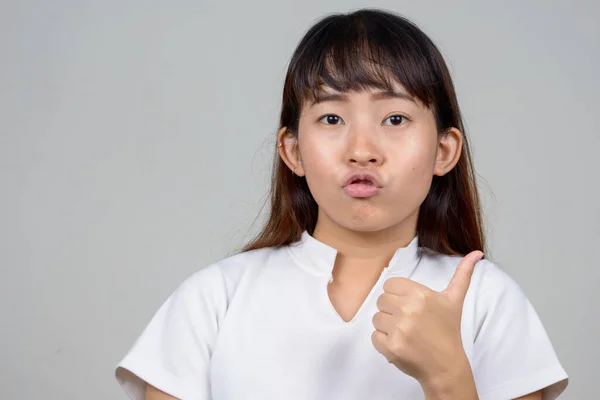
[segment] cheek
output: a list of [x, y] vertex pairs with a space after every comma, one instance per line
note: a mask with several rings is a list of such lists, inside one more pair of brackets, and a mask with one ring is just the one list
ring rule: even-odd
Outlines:
[[407, 170], [408, 170], [412, 178], [418, 181], [428, 181], [432, 178], [434, 170], [436, 153], [431, 151], [426, 151], [415, 155], [415, 156], [407, 160], [409, 163]]
[[299, 149], [306, 178], [310, 185], [310, 181], [322, 181], [336, 174], [342, 166], [340, 155], [340, 145], [339, 141], [332, 140], [324, 135], [320, 135], [319, 132], [315, 132], [308, 130], [303, 131], [299, 140]]
[[316, 140], [307, 140], [301, 145], [300, 149], [303, 165], [307, 169], [311, 172], [317, 171], [326, 166], [334, 164], [334, 157], [331, 146], [320, 145]]
[[395, 164], [394, 169], [407, 178], [419, 180], [419, 178], [427, 177], [431, 178], [430, 174], [433, 175], [437, 153], [437, 149], [434, 141], [430, 140], [423, 140], [420, 138], [413, 140], [407, 145], [398, 148], [396, 154], [391, 155], [391, 163]]
[[407, 206], [416, 207], [424, 200], [428, 193], [430, 188], [434, 172], [437, 149], [434, 141], [430, 140], [416, 140], [402, 147], [394, 154], [390, 154], [390, 170], [395, 182], [395, 189], [399, 192], [398, 196], [405, 202]]
[[335, 188], [340, 171], [340, 163], [336, 152], [334, 146], [320, 146], [317, 141], [307, 141], [301, 147], [302, 159], [306, 181], [313, 196], [318, 203], [323, 198], [329, 197], [328, 192], [332, 192]]

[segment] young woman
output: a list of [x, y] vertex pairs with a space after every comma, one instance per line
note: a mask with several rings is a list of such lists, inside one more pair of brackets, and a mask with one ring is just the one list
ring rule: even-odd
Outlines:
[[158, 311], [116, 370], [117, 378], [132, 399], [286, 400], [291, 399], [395, 400], [400, 399], [555, 399], [567, 385], [567, 376], [532, 305], [516, 283], [489, 260], [483, 260], [484, 238], [473, 166], [450, 73], [437, 48], [423, 32], [403, 17], [375, 9], [325, 17], [310, 29], [299, 44], [291, 60], [285, 82], [272, 185], [270, 216], [261, 233], [240, 253], [202, 269], [183, 282]]

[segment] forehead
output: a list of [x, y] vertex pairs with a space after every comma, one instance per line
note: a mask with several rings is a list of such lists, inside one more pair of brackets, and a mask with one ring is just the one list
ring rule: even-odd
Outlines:
[[374, 87], [372, 86], [346, 90], [338, 90], [324, 83], [315, 90], [310, 92], [304, 99], [304, 105], [310, 107], [329, 102], [350, 102], [354, 96], [368, 96], [371, 101], [385, 100], [394, 99], [409, 103], [418, 107], [424, 107], [423, 103], [416, 97], [410, 94], [401, 84], [395, 82], [386, 87]]

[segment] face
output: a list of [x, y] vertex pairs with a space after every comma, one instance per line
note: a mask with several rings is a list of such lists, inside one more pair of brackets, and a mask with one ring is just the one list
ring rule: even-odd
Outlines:
[[304, 175], [311, 192], [319, 207], [319, 225], [323, 219], [347, 229], [368, 232], [379, 231], [402, 225], [409, 229], [415, 230], [419, 207], [428, 193], [434, 175], [447, 172], [443, 167], [453, 166], [453, 159], [460, 150], [456, 142], [448, 152], [447, 136], [438, 136], [433, 112], [416, 99], [412, 98], [402, 87], [397, 86], [392, 94], [375, 89], [357, 92], [340, 93], [326, 87], [317, 102], [306, 101], [300, 118], [297, 138], [285, 138], [289, 165], [295, 167], [297, 175]]

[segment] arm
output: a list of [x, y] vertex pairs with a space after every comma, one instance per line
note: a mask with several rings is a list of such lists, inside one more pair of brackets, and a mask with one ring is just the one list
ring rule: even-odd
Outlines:
[[[446, 357], [453, 366], [444, 372], [437, 372], [432, 378], [419, 380], [428, 400], [463, 399], [478, 399], [475, 380], [482, 398], [501, 398], [521, 400], [543, 400], [541, 388], [547, 388], [546, 392], [548, 399], [555, 399], [566, 386], [566, 375], [558, 362], [540, 321], [531, 304], [518, 285], [504, 273], [489, 262], [483, 262], [479, 275], [485, 274], [486, 280], [477, 282], [476, 288], [485, 294], [479, 296], [476, 303], [476, 313], [482, 313], [477, 318], [479, 327], [476, 335], [472, 370], [466, 357], [456, 357], [459, 351], [455, 351], [453, 357]], [[451, 344], [446, 344], [437, 354], [443, 354], [445, 349], [452, 348]], [[439, 338], [429, 343], [442, 343]], [[427, 332], [437, 330], [432, 328], [423, 330]], [[416, 347], [417, 342], [413, 342], [412, 348]], [[460, 266], [455, 271], [455, 279]], [[524, 393], [530, 393], [525, 396], [520, 396]]]
[[541, 391], [537, 391], [537, 392], [532, 393], [525, 396], [520, 397], [514, 400], [542, 400], [542, 393]]
[[[119, 364], [116, 373], [117, 379], [131, 399], [139, 400], [152, 399], [210, 399], [210, 358], [217, 335], [220, 321], [225, 314], [227, 305], [227, 294], [222, 274], [219, 265], [212, 265], [197, 272], [183, 282], [162, 305], [123, 360]], [[146, 390], [147, 384], [173, 397], [156, 397], [156, 390], [150, 389]]]
[[[470, 372], [470, 369], [465, 368], [460, 376], [455, 376], [449, 380], [452, 384], [445, 386], [430, 386], [424, 385], [423, 388], [425, 392], [427, 400], [442, 399], [478, 399], [477, 393], [473, 376]], [[543, 400], [542, 391], [537, 391], [513, 400]]]
[[521, 288], [509, 275], [494, 264], [484, 260], [478, 268], [478, 275], [474, 277], [474, 315], [476, 329], [474, 339], [471, 362], [476, 382], [482, 398], [520, 399], [525, 400], [556, 399], [567, 386], [568, 378], [558, 359], [544, 327], [533, 306]]
[[178, 399], [165, 393], [161, 391], [153, 386], [149, 384], [146, 384], [145, 396], [144, 400], [176, 400]]

